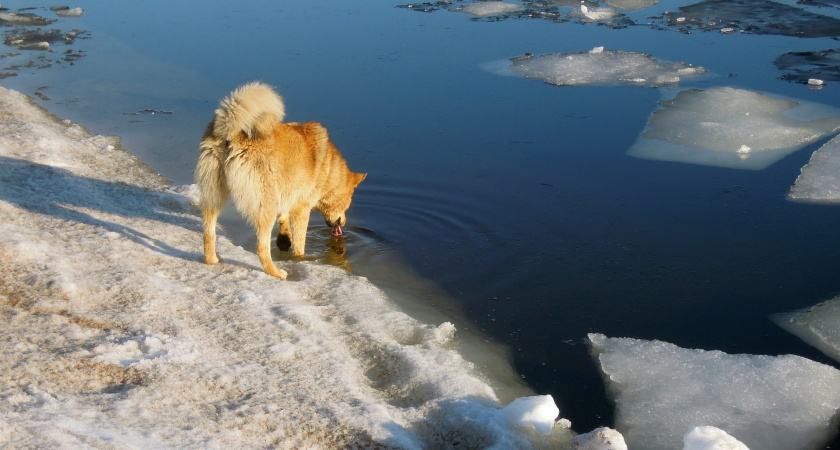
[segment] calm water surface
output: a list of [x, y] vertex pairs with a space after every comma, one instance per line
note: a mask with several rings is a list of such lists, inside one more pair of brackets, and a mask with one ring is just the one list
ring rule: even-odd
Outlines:
[[[176, 184], [191, 183], [200, 135], [221, 97], [242, 82], [259, 79], [276, 86], [286, 100], [289, 121], [317, 120], [325, 124], [353, 170], [369, 172], [349, 212], [350, 231], [342, 243], [334, 242], [314, 218], [308, 249], [315, 258], [349, 268], [389, 290], [432, 305], [464, 328], [480, 329], [511, 348], [514, 366], [535, 391], [552, 394], [578, 432], [613, 423], [613, 408], [583, 340], [588, 332], [667, 341], [683, 347], [723, 350], [730, 353], [797, 354], [837, 367], [832, 361], [774, 325], [767, 315], [806, 307], [832, 297], [840, 290], [837, 261], [840, 256], [840, 207], [791, 203], [784, 196], [820, 141], [759, 172], [633, 159], [626, 155], [659, 100], [669, 90], [628, 86], [558, 87], [482, 69], [485, 64], [529, 52], [538, 54], [586, 51], [594, 47], [650, 53], [660, 59], [704, 66], [712, 75], [680, 87], [730, 86], [768, 92], [840, 107], [840, 85], [833, 83], [820, 91], [782, 80], [772, 61], [784, 52], [835, 48], [836, 40], [659, 30], [644, 25], [622, 29], [542, 20], [473, 21], [465, 14], [442, 11], [426, 14], [396, 7], [397, 1], [305, 2], [112, 2], [94, 0], [86, 2], [83, 18], [61, 20], [61, 26], [89, 30], [89, 38], [69, 45], [86, 52], [74, 65], [58, 61], [49, 69], [19, 69], [19, 76], [0, 81], [0, 85], [48, 97], [39, 102], [58, 115], [85, 124], [97, 133], [123, 135], [124, 145]], [[246, 248], [254, 245], [252, 234], [232, 212], [225, 220], [230, 235]], [[657, 6], [632, 15], [640, 22], [668, 8]], [[41, 55], [54, 59], [66, 48], [56, 43], [56, 53]], [[3, 2], [11, 9], [32, 4]]]

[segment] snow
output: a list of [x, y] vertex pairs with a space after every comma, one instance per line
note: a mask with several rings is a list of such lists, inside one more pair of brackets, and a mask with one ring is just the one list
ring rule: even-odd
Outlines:
[[816, 103], [769, 96], [762, 93], [729, 87], [706, 89], [691, 89], [678, 92], [675, 98], [663, 101], [650, 117], [647, 128], [628, 151], [629, 155], [641, 158], [742, 169], [761, 170], [791, 153], [840, 129], [840, 110]]
[[524, 78], [540, 79], [547, 83], [562, 86], [601, 84], [626, 84], [656, 86], [663, 85], [678, 84], [682, 78], [705, 74], [705, 69], [680, 63], [662, 62], [648, 54], [620, 51], [605, 50], [601, 47], [595, 47], [590, 52], [553, 54], [531, 57], [513, 58], [509, 70], [521, 74]]
[[840, 296], [833, 299], [823, 302], [801, 311], [776, 315], [772, 317], [777, 324], [789, 332], [797, 336], [810, 345], [816, 348], [840, 363]]
[[221, 235], [218, 242], [223, 263], [211, 266], [201, 263], [201, 219], [189, 200], [195, 197], [195, 187], [173, 187], [119, 145], [119, 138], [93, 135], [78, 125], [56, 119], [16, 92], [0, 88], [0, 316], [0, 447], [192, 447], [215, 448], [270, 447], [289, 448], [360, 447], [433, 448], [450, 446], [512, 448], [566, 446], [574, 436], [566, 420], [554, 421], [559, 413], [550, 396], [520, 398], [504, 408], [486, 377], [460, 355], [457, 331], [451, 323], [424, 324], [402, 313], [374, 284], [339, 268], [312, 262], [282, 262], [291, 280], [277, 281], [262, 272], [254, 254], [238, 247]]
[[473, 3], [463, 6], [460, 10], [461, 12], [473, 15], [479, 17], [487, 17], [495, 15], [503, 14], [521, 9], [521, 6], [516, 4], [499, 1], [488, 1], [486, 2], [481, 2]]
[[[677, 448], [681, 439], [692, 426], [712, 426], [724, 431], [750, 448], [762, 450], [819, 448], [836, 433], [836, 418], [840, 403], [840, 370], [797, 356], [732, 355], [717, 351], [683, 349], [671, 343], [627, 338], [609, 338], [601, 334], [589, 334], [590, 344], [606, 380], [608, 394], [616, 403], [616, 429], [622, 433], [629, 448]], [[688, 446], [695, 440], [689, 432]]]
[[502, 410], [502, 414], [506, 417], [508, 421], [522, 427], [533, 426], [540, 434], [545, 435], [550, 434], [554, 425], [555, 421], [558, 417], [560, 412], [550, 395], [543, 395], [516, 399], [508, 405]]
[[840, 202], [840, 137], [835, 137], [813, 153], [809, 161], [802, 169], [788, 195], [790, 200], [829, 203], [835, 203]]
[[749, 450], [748, 447], [724, 431], [715, 427], [709, 426], [700, 426], [698, 427], [692, 427], [686, 434], [683, 439], [684, 445], [684, 450]]

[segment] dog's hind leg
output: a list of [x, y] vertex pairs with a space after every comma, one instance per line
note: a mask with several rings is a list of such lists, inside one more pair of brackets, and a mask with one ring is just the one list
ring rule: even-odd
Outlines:
[[275, 217], [267, 214], [258, 213], [257, 221], [255, 223], [257, 238], [257, 253], [260, 261], [264, 269], [268, 274], [281, 279], [287, 278], [287, 272], [277, 268], [271, 258], [270, 249], [271, 234], [273, 227]]
[[[208, 264], [217, 264], [219, 260], [215, 248], [217, 219], [229, 195], [229, 190], [222, 170], [221, 155], [222, 149], [219, 143], [206, 134], [201, 146], [202, 150], [195, 172], [195, 179], [200, 191], [200, 209], [202, 210], [204, 238], [204, 262]], [[206, 133], [210, 133], [210, 127]]]
[[304, 209], [293, 210], [290, 217], [291, 245], [291, 249], [294, 255], [298, 257], [303, 257], [305, 253], [305, 246], [307, 229], [311, 210], [307, 208], [302, 208]]

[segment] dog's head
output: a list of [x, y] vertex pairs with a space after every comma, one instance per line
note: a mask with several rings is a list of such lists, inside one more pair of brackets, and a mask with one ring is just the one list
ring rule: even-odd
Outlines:
[[331, 190], [320, 201], [316, 208], [324, 217], [328, 226], [333, 229], [332, 235], [342, 235], [341, 226], [346, 226], [346, 210], [349, 208], [355, 188], [364, 180], [367, 174], [352, 173], [348, 171], [346, 178], [335, 183]]

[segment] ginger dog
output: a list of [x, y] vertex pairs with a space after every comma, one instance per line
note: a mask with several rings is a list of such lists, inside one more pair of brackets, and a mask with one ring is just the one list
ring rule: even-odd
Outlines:
[[303, 257], [310, 213], [313, 208], [322, 214], [335, 235], [340, 235], [355, 188], [367, 175], [351, 172], [341, 154], [329, 139], [325, 128], [317, 123], [282, 123], [285, 113], [284, 101], [271, 87], [260, 82], [251, 82], [238, 88], [222, 101], [204, 134], [200, 146], [201, 152], [195, 172], [195, 180], [199, 188], [204, 232], [204, 263], [216, 265], [219, 261], [215, 247], [217, 218], [227, 199], [231, 195], [238, 210], [256, 230], [258, 256], [263, 268], [268, 274], [285, 280], [287, 272], [276, 267], [270, 256], [271, 233], [276, 219], [279, 223], [278, 247], [292, 250], [294, 256]]

